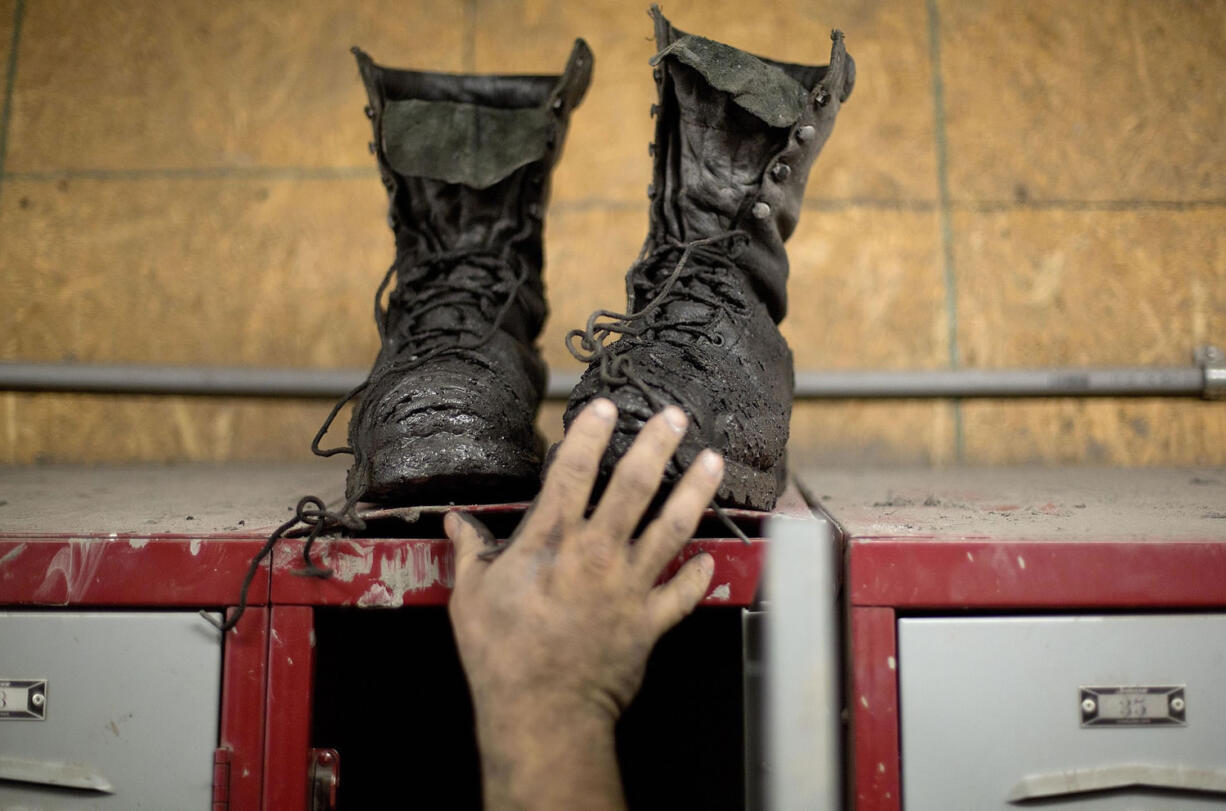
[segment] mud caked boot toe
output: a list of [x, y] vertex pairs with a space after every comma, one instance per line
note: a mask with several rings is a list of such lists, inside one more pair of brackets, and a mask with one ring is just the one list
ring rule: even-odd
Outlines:
[[716, 501], [722, 505], [771, 510], [786, 480], [785, 454], [793, 395], [792, 355], [777, 326], [785, 315], [788, 262], [784, 244], [795, 229], [808, 174], [854, 84], [854, 64], [836, 30], [828, 66], [807, 66], [774, 62], [677, 29], [653, 6], [658, 52], [652, 60], [658, 92], [649, 232], [642, 255], [628, 272], [626, 313], [598, 315], [567, 338], [574, 355], [590, 363], [567, 404], [565, 426], [595, 397], [610, 397], [620, 410], [619, 422], [601, 467], [605, 480], [649, 416], [671, 403], [679, 406], [690, 416], [689, 430], [665, 477], [675, 480], [703, 447], [715, 448], [725, 456], [725, 476]]
[[382, 345], [352, 415], [348, 432], [353, 461], [347, 484], [348, 499], [412, 504], [511, 500], [529, 497], [538, 489], [543, 446], [534, 424], [548, 374], [535, 342], [547, 312], [541, 275], [543, 219], [552, 169], [559, 156], [571, 111], [580, 103], [591, 77], [592, 55], [585, 42], [577, 41], [563, 74], [554, 76], [461, 75], [388, 69], [354, 48], [368, 96], [375, 154], [390, 201], [389, 224], [395, 235], [396, 257], [377, 293], [375, 310]]

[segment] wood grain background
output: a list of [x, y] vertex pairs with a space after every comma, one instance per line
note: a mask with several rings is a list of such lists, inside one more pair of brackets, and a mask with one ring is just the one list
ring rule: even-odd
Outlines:
[[[541, 343], [554, 368], [574, 370], [561, 337], [597, 306], [622, 305], [622, 275], [644, 236], [651, 128], [650, 26], [642, 0], [417, 0], [256, 0], [202, 3], [177, 0], [0, 0], [0, 61], [5, 91], [0, 147], [0, 359], [325, 367], [366, 366], [377, 348], [369, 300], [392, 255], [383, 192], [366, 146], [370, 133], [350, 46], [356, 43], [387, 64], [448, 71], [557, 72], [575, 36], [588, 38], [597, 56], [595, 82], [573, 122], [549, 212], [547, 281], [553, 313]], [[984, 367], [1091, 364], [1184, 364], [1199, 343], [1226, 341], [1226, 3], [1209, 0], [821, 0], [675, 1], [663, 9], [679, 26], [780, 60], [825, 62], [831, 27], [843, 28], [858, 67], [858, 84], [811, 179], [800, 227], [792, 241], [791, 312], [784, 328], [801, 369]], [[793, 457], [804, 464], [989, 463], [1226, 464], [1226, 404], [1145, 399], [1101, 401], [798, 403], [793, 424]], [[0, 393], [0, 462], [302, 459], [326, 403]], [[540, 423], [551, 438], [560, 432], [560, 408], [550, 405]]]

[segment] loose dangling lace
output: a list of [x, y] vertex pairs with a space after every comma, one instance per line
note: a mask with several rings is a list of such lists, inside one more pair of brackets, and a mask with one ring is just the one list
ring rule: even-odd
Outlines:
[[346, 503], [340, 512], [330, 512], [320, 498], [313, 496], [305, 496], [297, 504], [294, 517], [274, 530], [265, 543], [251, 560], [240, 590], [240, 598], [234, 613], [223, 622], [217, 622], [208, 612], [200, 611], [204, 618], [224, 633], [236, 626], [246, 610], [250, 586], [258, 571], [260, 563], [271, 554], [277, 542], [299, 523], [311, 527], [302, 551], [304, 567], [293, 571], [296, 575], [326, 578], [332, 576], [332, 570], [320, 567], [314, 563], [310, 554], [314, 543], [320, 534], [342, 526], [347, 527], [346, 514], [352, 507], [356, 499]]
[[[312, 440], [310, 448], [316, 456], [327, 457], [345, 453], [354, 455], [357, 479], [364, 480], [366, 462], [349, 446], [321, 449], [320, 445], [343, 406], [390, 375], [408, 372], [438, 358], [476, 350], [491, 340], [501, 327], [529, 277], [527, 267], [516, 274], [508, 261], [494, 252], [474, 249], [436, 254], [417, 264], [406, 277], [423, 281], [409, 305], [395, 310], [398, 319], [392, 324], [393, 303], [397, 303], [399, 290], [393, 292], [388, 306], [383, 306], [383, 296], [401, 266], [395, 264], [387, 271], [375, 294], [375, 318], [384, 352], [398, 357], [389, 363], [375, 366], [365, 380], [337, 400]], [[336, 530], [362, 531], [366, 523], [355, 513], [362, 491], [352, 486], [346, 501], [339, 511], [329, 511], [320, 497], [306, 495], [298, 502], [294, 518], [277, 527], [251, 561], [241, 587], [239, 603], [231, 617], [220, 623], [204, 612], [200, 614], [224, 633], [236, 626], [246, 609], [249, 589], [263, 560], [271, 555], [278, 541], [299, 524], [310, 527], [302, 551], [303, 567], [292, 572], [297, 575], [328, 579], [333, 570], [315, 564], [310, 554], [319, 535]], [[482, 330], [458, 326], [443, 328], [419, 328], [425, 316], [438, 309], [472, 304], [500, 305], [488, 329]], [[495, 278], [514, 276], [510, 289], [500, 303], [499, 285], [484, 285], [457, 280], [447, 272], [461, 266], [484, 270]]]
[[[721, 311], [729, 311], [732, 306], [724, 299], [705, 294], [700, 288], [718, 286], [720, 272], [736, 268], [731, 259], [749, 237], [743, 230], [730, 230], [712, 236], [686, 242], [670, 239], [652, 250], [646, 245], [627, 275], [628, 300], [635, 301], [639, 292], [659, 289], [644, 305], [633, 313], [621, 313], [604, 309], [596, 310], [589, 316], [585, 328], [570, 330], [565, 339], [567, 350], [579, 361], [586, 364], [599, 363], [600, 382], [607, 387], [632, 385], [639, 390], [654, 412], [660, 412], [668, 405], [635, 372], [632, 360], [627, 354], [614, 352], [610, 339], [614, 337], [640, 337], [655, 329], [662, 340], [675, 340], [678, 335], [705, 337], [719, 344], [718, 335], [707, 329]], [[675, 300], [696, 301], [711, 308], [711, 317], [698, 324], [678, 320], [661, 323], [657, 317], [665, 304]], [[746, 544], [751, 541], [714, 500], [709, 505], [725, 526]], [[671, 271], [659, 282], [649, 272], [675, 254], [677, 258]], [[685, 468], [675, 451], [673, 461], [680, 475]], [[701, 281], [702, 285], [687, 285], [682, 281], [689, 278]]]

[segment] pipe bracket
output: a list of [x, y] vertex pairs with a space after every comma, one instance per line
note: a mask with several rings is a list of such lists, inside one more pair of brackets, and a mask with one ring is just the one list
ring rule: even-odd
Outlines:
[[1205, 345], [1198, 348], [1194, 354], [1195, 363], [1201, 368], [1204, 377], [1203, 398], [1207, 400], [1226, 400], [1226, 354], [1218, 347], [1214, 345]]

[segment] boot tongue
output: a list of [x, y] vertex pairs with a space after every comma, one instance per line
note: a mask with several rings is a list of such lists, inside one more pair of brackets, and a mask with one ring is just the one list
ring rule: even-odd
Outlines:
[[802, 85], [782, 70], [736, 48], [695, 35], [684, 35], [661, 50], [650, 60], [653, 66], [670, 57], [698, 72], [712, 89], [725, 92], [733, 102], [769, 126], [780, 128], [790, 127], [798, 120], [804, 108], [807, 92]]
[[509, 241], [522, 229], [528, 206], [540, 195], [522, 187], [525, 166], [544, 160], [557, 127], [556, 117], [543, 105], [509, 109], [459, 102], [412, 99], [387, 103], [382, 120], [382, 140], [389, 167], [401, 177], [401, 184], [412, 191], [406, 198], [412, 221], [405, 224], [411, 229], [433, 234], [428, 240], [456, 249], [491, 247]]
[[506, 178], [517, 169], [545, 156], [549, 139], [556, 122], [552, 113], [543, 106], [515, 109], [502, 109], [467, 103], [412, 99], [387, 102], [382, 119], [382, 138], [389, 165], [399, 174], [466, 186], [473, 189], [486, 189]]
[[[711, 324], [717, 315], [717, 311], [711, 305], [692, 300], [678, 299], [667, 303], [662, 309], [659, 329], [663, 330], [680, 325], [695, 327], [705, 327]], [[689, 342], [692, 338], [685, 338], [685, 342]]]
[[546, 174], [550, 146], [558, 131], [557, 117], [545, 104], [520, 108], [504, 108], [465, 102], [413, 99], [388, 102], [383, 111], [380, 134], [388, 168], [398, 176], [404, 227], [421, 250], [428, 253], [438, 249], [451, 250], [495, 248], [519, 242], [542, 203], [542, 182], [531, 186], [530, 179]]
[[[466, 264], [461, 261], [455, 265], [435, 272], [426, 271], [406, 276], [403, 283], [404, 290], [398, 296], [413, 310], [424, 300], [447, 302], [430, 308], [413, 321], [413, 332], [418, 333], [436, 330], [458, 334], [465, 332], [473, 336], [483, 335], [492, 325], [496, 310], [501, 308], [501, 302], [511, 293], [513, 281], [503, 274]], [[517, 326], [523, 318], [513, 318], [503, 322], [503, 328], [517, 334]], [[485, 300], [474, 291], [492, 292], [492, 298]]]
[[[717, 316], [719, 307], [711, 302], [719, 302], [736, 307], [742, 306], [744, 302], [737, 296], [729, 297], [728, 290], [720, 290], [721, 285], [712, 283], [711, 278], [704, 278], [696, 272], [705, 262], [701, 257], [691, 257], [689, 265], [691, 269], [677, 279], [667, 300], [663, 302], [653, 323], [653, 329], [659, 334], [663, 334], [671, 328], [679, 326], [704, 327], [711, 324]], [[657, 265], [646, 273], [636, 292], [633, 310], [638, 311], [646, 307], [653, 298], [661, 293], [665, 279], [676, 265], [670, 261]], [[739, 275], [738, 271], [725, 268], [719, 272], [726, 274], [731, 273]], [[692, 333], [686, 332], [685, 342], [692, 340]]]

